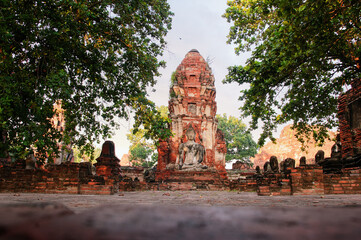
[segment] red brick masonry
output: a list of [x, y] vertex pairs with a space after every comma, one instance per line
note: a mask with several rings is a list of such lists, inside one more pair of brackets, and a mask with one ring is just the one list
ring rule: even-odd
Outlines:
[[330, 194], [361, 194], [361, 168], [353, 168], [343, 169], [340, 174], [324, 174], [322, 168], [314, 165], [309, 165], [292, 169], [289, 174], [285, 175], [277, 174], [262, 175], [258, 176], [254, 173], [241, 173], [239, 179], [235, 180], [226, 181], [217, 174], [197, 172], [185, 172], [177, 171], [170, 173], [174, 177], [170, 179], [165, 177], [163, 180], [152, 182], [146, 182], [141, 178], [142, 172], [139, 168], [128, 169], [122, 173], [119, 181], [103, 176], [92, 175], [90, 165], [86, 163], [64, 163], [60, 165], [50, 165], [45, 170], [39, 169], [34, 170], [22, 169], [16, 167], [4, 166], [0, 166], [0, 192], [21, 192], [44, 193], [85, 194], [103, 194], [108, 195], [123, 191], [152, 190], [222, 190], [255, 191], [262, 196], [293, 195]]
[[352, 82], [352, 88], [344, 94], [339, 97], [338, 102], [338, 108], [339, 128], [341, 140], [342, 148], [342, 157], [345, 157], [356, 154], [361, 154], [361, 80], [359, 79]]
[[118, 191], [117, 186], [113, 181], [101, 176], [92, 176], [91, 171], [90, 164], [66, 163], [58, 165], [52, 165], [45, 169], [21, 169], [8, 166], [0, 166], [0, 192], [21, 192], [44, 193], [56, 193], [79, 194], [105, 194], [107, 195], [112, 194]]
[[291, 173], [287, 176], [282, 177], [273, 175], [269, 177], [262, 178], [262, 180], [258, 181], [257, 188], [258, 194], [264, 196], [287, 195], [302, 195], [325, 194], [361, 194], [361, 168], [353, 168], [343, 169], [341, 174], [324, 174], [322, 168], [314, 165], [309, 165], [307, 166], [299, 167], [291, 170]]

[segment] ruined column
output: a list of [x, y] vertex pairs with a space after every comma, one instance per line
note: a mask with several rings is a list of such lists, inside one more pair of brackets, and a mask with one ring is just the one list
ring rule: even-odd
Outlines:
[[119, 163], [120, 161], [115, 155], [115, 150], [114, 143], [111, 141], [105, 141], [102, 147], [102, 150], [100, 156], [96, 159], [97, 163], [95, 164], [96, 168], [96, 174], [100, 176], [117, 178], [120, 177], [120, 173], [121, 171]]

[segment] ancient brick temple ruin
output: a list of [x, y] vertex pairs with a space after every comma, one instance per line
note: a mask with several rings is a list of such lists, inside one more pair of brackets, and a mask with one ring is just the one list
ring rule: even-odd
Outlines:
[[187, 53], [185, 57], [177, 69], [170, 89], [169, 112], [169, 116], [172, 121], [171, 125], [171, 129], [174, 134], [172, 138], [161, 141], [158, 150], [159, 155], [156, 179], [165, 182], [178, 182], [172, 186], [183, 185], [187, 182], [194, 183], [202, 181], [203, 187], [205, 183], [216, 183], [222, 186], [222, 180], [226, 180], [227, 177], [225, 169], [225, 155], [227, 151], [222, 132], [217, 127], [216, 113], [217, 107], [215, 99], [216, 95], [216, 90], [214, 84], [215, 79], [208, 64], [197, 50], [193, 49]]
[[169, 111], [172, 122], [170, 128], [175, 135], [168, 139], [161, 140], [158, 149], [159, 156], [157, 168], [146, 169], [139, 167], [120, 166], [120, 161], [115, 155], [115, 147], [113, 142], [107, 140], [103, 145], [102, 152], [94, 167], [89, 162], [85, 163], [62, 162], [60, 165], [48, 163], [43, 169], [27, 168], [25, 160], [18, 159], [14, 162], [0, 161], [0, 192], [27, 192], [50, 193], [93, 194], [114, 194], [120, 191], [153, 190], [226, 190], [249, 191], [257, 192], [260, 196], [269, 195], [342, 194], [361, 194], [361, 84], [360, 80], [353, 81], [351, 89], [339, 97], [339, 109], [338, 114], [340, 122], [338, 141], [332, 146], [330, 156], [319, 150], [311, 161], [304, 156], [300, 158], [298, 168], [295, 164], [296, 160], [291, 158], [279, 159], [275, 156], [271, 156], [261, 170], [259, 166], [254, 169], [244, 169], [240, 163], [234, 165], [239, 169], [225, 171], [225, 155], [227, 151], [222, 132], [217, 129], [214, 77], [209, 66], [197, 50], [191, 50], [177, 68], [170, 90]]

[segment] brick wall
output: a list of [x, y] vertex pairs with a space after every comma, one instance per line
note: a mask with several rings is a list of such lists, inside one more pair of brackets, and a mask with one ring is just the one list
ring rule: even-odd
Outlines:
[[359, 168], [351, 168], [347, 169], [343, 169], [341, 174], [328, 174], [324, 176], [324, 182], [325, 194], [361, 194], [361, 169]]
[[256, 179], [250, 178], [245, 178], [247, 179], [230, 180], [229, 182], [229, 186], [230, 190], [236, 190], [242, 192], [253, 192], [257, 191], [257, 183]]
[[158, 188], [155, 190], [218, 190], [227, 190], [229, 183], [227, 179], [227, 171], [186, 171], [168, 170], [166, 171], [161, 171], [156, 174], [156, 183], [153, 183], [153, 188]]
[[291, 177], [291, 186], [292, 194], [297, 195], [305, 195], [320, 194], [324, 194], [324, 176], [322, 167], [317, 166], [313, 165], [307, 165], [305, 166], [299, 167], [291, 170], [290, 179]]
[[140, 182], [144, 182], [144, 170], [146, 170], [142, 167], [135, 167], [121, 166], [121, 173], [123, 177], [129, 177], [133, 180], [137, 180], [137, 178]]
[[231, 170], [227, 170], [227, 173], [229, 181], [229, 186], [230, 190], [234, 190], [244, 192], [253, 192], [257, 191], [257, 182], [255, 177], [255, 170], [237, 170], [233, 169]]
[[288, 195], [292, 195], [290, 183], [290, 180], [286, 177], [280, 174], [268, 174], [258, 178], [257, 181], [258, 186], [257, 191], [258, 195], [263, 196], [273, 196]]
[[44, 169], [26, 169], [10, 166], [0, 166], [0, 192], [20, 192], [43, 193], [83, 194], [112, 194], [118, 191], [118, 185], [110, 179], [98, 176], [93, 176], [91, 173], [91, 168], [89, 164], [67, 163], [63, 163], [59, 165], [51, 165]]
[[113, 194], [122, 191], [164, 190], [227, 190], [229, 184], [226, 180], [226, 172], [220, 172], [216, 171], [212, 172], [201, 172], [171, 171], [167, 172], [168, 176], [156, 182], [144, 182], [143, 169], [137, 168], [125, 168], [121, 175], [111, 176], [100, 176], [92, 175], [92, 171], [91, 166], [85, 163], [63, 163], [59, 165], [49, 165], [44, 169], [35, 169], [31, 170], [25, 169], [25, 164], [19, 162], [11, 166], [7, 165], [0, 165], [0, 192], [18, 192], [41, 193], [85, 194]]
[[302, 195], [325, 194], [361, 194], [361, 168], [353, 168], [343, 169], [341, 174], [324, 174], [321, 167], [313, 165], [299, 167], [291, 170], [291, 173], [287, 176], [275, 174], [260, 177], [257, 182], [257, 191], [258, 195], [263, 196], [292, 195]]
[[[24, 165], [16, 164], [12, 166], [0, 166], [0, 192], [58, 193], [71, 194], [113, 194], [119, 191], [162, 190], [220, 190], [257, 191], [258, 195], [263, 196], [294, 195], [323, 194], [361, 194], [361, 168], [353, 168], [343, 169], [341, 173], [337, 174], [324, 174], [321, 167], [313, 165], [302, 166], [291, 170], [289, 174], [245, 175], [236, 180], [226, 181], [218, 176], [219, 174], [208, 172], [179, 172], [169, 171], [169, 176], [165, 180], [149, 183], [125, 176], [119, 181], [115, 179], [104, 176], [96, 176], [92, 175], [90, 165], [73, 163], [62, 163], [64, 164], [48, 166], [46, 169], [23, 169]], [[139, 171], [135, 171], [133, 175], [139, 174]]]
[[[344, 94], [339, 97], [338, 102], [338, 108], [339, 128], [342, 147], [342, 156], [345, 157], [359, 153], [361, 155], [361, 131], [360, 124], [356, 124], [355, 120], [356, 121], [360, 121], [352, 118], [356, 118], [357, 112], [360, 112], [361, 106], [361, 80], [359, 79], [352, 82], [352, 88]], [[354, 110], [351, 108], [355, 108]]]

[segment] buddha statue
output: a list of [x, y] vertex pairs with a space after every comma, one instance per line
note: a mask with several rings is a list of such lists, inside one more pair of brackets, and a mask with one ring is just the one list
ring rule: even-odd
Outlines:
[[202, 163], [204, 159], [205, 151], [204, 146], [200, 144], [195, 142], [195, 138], [196, 134], [195, 131], [192, 126], [187, 129], [186, 133], [187, 139], [188, 141], [184, 143], [181, 143], [179, 149], [179, 169], [194, 169], [196, 170], [197, 168], [204, 169], [208, 167], [201, 164]]
[[279, 171], [279, 169], [278, 160], [276, 156], [271, 156], [270, 160], [269, 163], [270, 161], [270, 166], [273, 172], [274, 173], [278, 173]]

